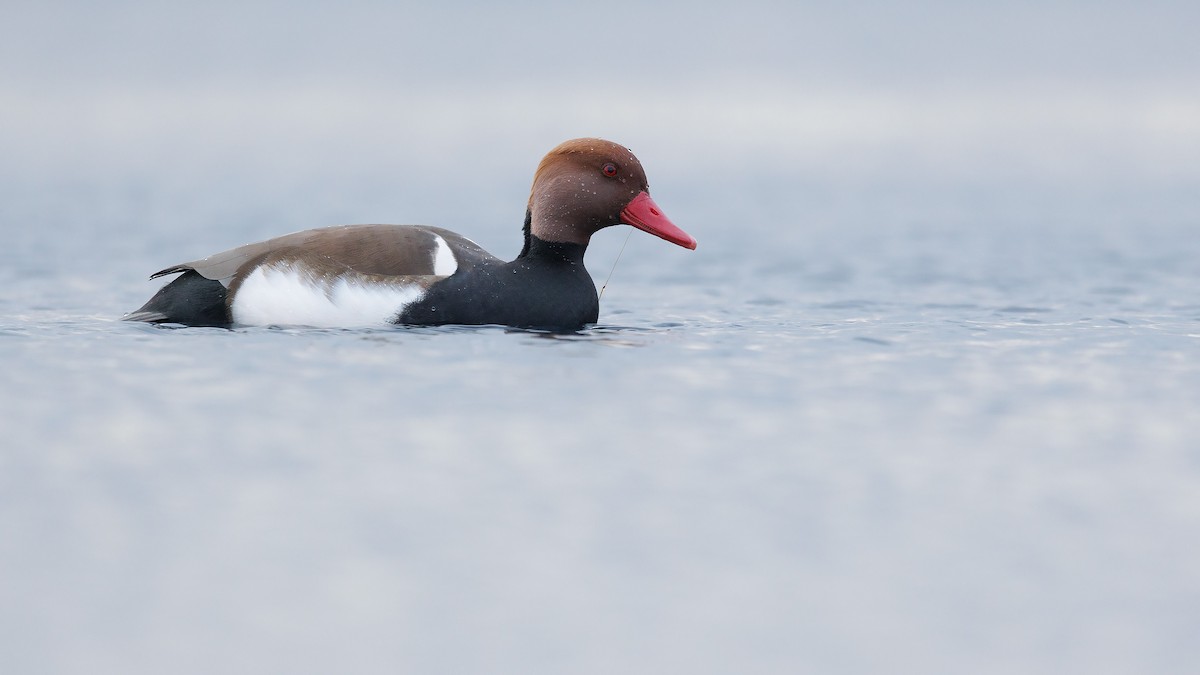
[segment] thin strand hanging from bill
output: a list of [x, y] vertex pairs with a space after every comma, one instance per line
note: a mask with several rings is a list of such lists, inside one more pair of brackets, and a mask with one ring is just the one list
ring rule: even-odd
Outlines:
[[598, 294], [598, 299], [602, 299], [605, 290], [609, 282], [629, 239], [633, 232], [633, 228], [628, 228], [627, 236], [619, 252], [607, 277]]

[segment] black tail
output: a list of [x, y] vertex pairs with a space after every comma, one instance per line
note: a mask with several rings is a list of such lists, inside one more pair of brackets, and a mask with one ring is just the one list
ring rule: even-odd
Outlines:
[[231, 319], [226, 303], [227, 289], [218, 281], [207, 279], [194, 270], [187, 270], [180, 276], [163, 287], [141, 308], [124, 316], [122, 320], [155, 323], [176, 323], [192, 326], [211, 326], [226, 327], [230, 325]]

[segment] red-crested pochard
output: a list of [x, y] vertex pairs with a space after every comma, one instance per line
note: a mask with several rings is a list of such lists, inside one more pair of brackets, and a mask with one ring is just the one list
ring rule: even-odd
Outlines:
[[537, 168], [525, 217], [523, 249], [513, 262], [502, 261], [459, 234], [438, 227], [407, 225], [353, 225], [309, 230], [235, 248], [197, 261], [171, 266], [150, 277], [182, 273], [125, 320], [198, 326], [275, 325], [326, 327], [358, 327], [376, 325], [493, 324], [527, 328], [574, 330], [598, 321], [598, 295], [582, 260], [591, 236], [601, 228], [626, 223], [690, 250], [697, 242], [668, 219], [649, 196], [647, 179], [639, 160], [626, 148], [605, 140], [586, 138], [567, 141], [550, 151]]

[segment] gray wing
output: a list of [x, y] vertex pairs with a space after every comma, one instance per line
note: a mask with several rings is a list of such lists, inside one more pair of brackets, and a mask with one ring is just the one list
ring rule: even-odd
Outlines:
[[153, 274], [151, 278], [193, 270], [205, 278], [218, 281], [228, 289], [240, 270], [250, 268], [266, 258], [306, 261], [327, 269], [331, 267], [367, 275], [396, 276], [432, 276], [436, 274], [438, 248], [445, 246], [453, 254], [457, 269], [473, 266], [483, 260], [497, 260], [469, 239], [445, 229], [427, 226], [393, 225], [350, 225], [308, 230], [238, 247], [197, 260], [172, 266]]

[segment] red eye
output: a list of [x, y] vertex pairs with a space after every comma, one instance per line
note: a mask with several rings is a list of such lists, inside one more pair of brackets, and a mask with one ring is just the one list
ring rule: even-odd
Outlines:
[[612, 163], [607, 163], [603, 166], [602, 170], [605, 176], [609, 177], [613, 177], [617, 175], [618, 170], [616, 165]]

